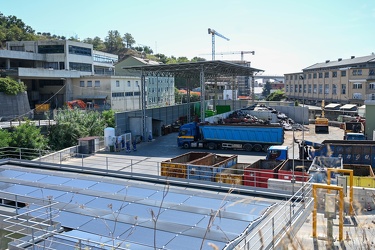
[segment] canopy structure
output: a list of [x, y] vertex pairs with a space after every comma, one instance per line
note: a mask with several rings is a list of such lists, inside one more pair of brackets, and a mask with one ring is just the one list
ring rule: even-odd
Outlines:
[[341, 108], [340, 106], [340, 110], [350, 111], [354, 111], [358, 108], [357, 107], [355, 104], [347, 104], [343, 105]]
[[331, 103], [327, 105], [326, 104], [325, 109], [332, 110], [337, 110], [341, 105], [337, 103]]
[[172, 64], [148, 65], [131, 66], [122, 68], [131, 71], [141, 71], [141, 81], [142, 117], [143, 138], [147, 138], [145, 115], [146, 104], [145, 91], [146, 93], [145, 78], [147, 76], [160, 76], [177, 77], [196, 78], [200, 78], [200, 86], [201, 92], [200, 99], [201, 103], [200, 107], [201, 121], [205, 121], [205, 112], [204, 108], [205, 94], [205, 78], [212, 78], [226, 76], [252, 76], [252, 95], [254, 95], [254, 72], [261, 72], [262, 70], [224, 61], [203, 61], [199, 62], [195, 62]]

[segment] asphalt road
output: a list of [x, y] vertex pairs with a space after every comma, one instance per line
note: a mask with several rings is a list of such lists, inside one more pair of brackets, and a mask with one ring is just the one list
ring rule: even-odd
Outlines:
[[[177, 146], [177, 133], [172, 133], [167, 135], [154, 138], [152, 142], [142, 142], [137, 145], [137, 151], [128, 152], [124, 151], [109, 153], [111, 152], [105, 152], [106, 154], [125, 155], [149, 158], [157, 161], [161, 161], [173, 158], [180, 155], [190, 152], [210, 152], [226, 156], [238, 155], [238, 162], [243, 163], [252, 163], [260, 159], [265, 159], [266, 155], [266, 152], [249, 152], [241, 150], [224, 149], [220, 150], [212, 150], [196, 148], [188, 149], [182, 149]], [[336, 127], [330, 127], [330, 131], [329, 134], [316, 134], [314, 128], [314, 124], [305, 125], [306, 129], [305, 131], [285, 131], [284, 140], [284, 145], [289, 146], [289, 158], [293, 158], [293, 154], [297, 160], [298, 156], [298, 146], [295, 142], [293, 145], [293, 138], [308, 140], [316, 142], [321, 142], [325, 140], [332, 139], [330, 140], [343, 138], [343, 130]]]

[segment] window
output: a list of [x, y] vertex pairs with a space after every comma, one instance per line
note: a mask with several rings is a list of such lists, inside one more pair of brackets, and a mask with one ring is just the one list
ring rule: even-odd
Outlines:
[[293, 85], [290, 85], [290, 93], [293, 93], [294, 88]]
[[131, 85], [131, 82], [129, 81], [127, 81], [128, 87], [132, 86]]
[[315, 83], [313, 86], [313, 93], [317, 93], [317, 85]]
[[297, 92], [302, 93], [302, 85], [300, 83], [299, 87], [299, 91]]
[[336, 84], [333, 84], [332, 87], [332, 94], [335, 95], [337, 94], [337, 88]]
[[49, 54], [64, 53], [64, 45], [39, 45], [38, 48], [38, 53], [43, 54]]
[[327, 94], [329, 94], [329, 85], [327, 84], [326, 83], [324, 93]]
[[100, 82], [101, 81], [97, 80], [95, 82], [95, 87], [100, 87]]
[[289, 85], [286, 85], [286, 92], [290, 92], [288, 91], [289, 89]]
[[329, 78], [329, 72], [325, 72], [324, 74], [324, 78]]
[[332, 73], [332, 77], [335, 78], [337, 77], [337, 71], [333, 71]]
[[353, 89], [362, 89], [362, 83], [353, 83]]
[[371, 82], [370, 84], [369, 82], [369, 89], [375, 89], [375, 82]]
[[303, 93], [306, 93], [306, 85], [304, 83], [303, 88]]
[[341, 94], [346, 94], [346, 84], [342, 84], [341, 87]]
[[80, 87], [85, 87], [85, 85], [84, 81], [80, 81]]
[[288, 75], [286, 75], [285, 78], [285, 80], [288, 80]]
[[139, 87], [139, 85], [138, 81], [134, 82], [136, 83], [136, 87]]
[[313, 78], [316, 79], [317, 77], [317, 73], [313, 73]]
[[69, 53], [72, 54], [88, 56], [91, 56], [92, 55], [91, 50], [91, 48], [86, 48], [77, 46], [69, 45]]
[[117, 79], [116, 83], [116, 87], [120, 87], [120, 83]]
[[358, 69], [356, 70], [357, 69], [353, 70], [352, 74], [353, 76], [358, 75], [362, 75], [362, 69]]
[[370, 68], [369, 71], [369, 75], [375, 75], [375, 69], [374, 68]]
[[112, 97], [124, 97], [124, 92], [113, 92], [112, 95]]
[[319, 72], [318, 76], [319, 74], [319, 78], [323, 78], [323, 73], [321, 72]]
[[312, 85], [310, 83], [308, 86], [308, 93], [311, 93], [312, 91]]
[[323, 85], [321, 84], [319, 84], [319, 87], [318, 94], [322, 94], [323, 92]]
[[69, 66], [70, 70], [74, 70], [86, 72], [91, 72], [92, 70], [92, 66], [91, 64], [81, 63], [69, 62]]
[[311, 73], [308, 74], [308, 79], [311, 79]]
[[297, 75], [294, 75], [294, 80], [297, 80]]
[[125, 96], [133, 96], [133, 92], [125, 92]]
[[341, 77], [345, 77], [346, 75], [346, 71], [341, 71]]
[[87, 81], [87, 87], [92, 87], [92, 81]]
[[295, 93], [299, 92], [298, 91], [298, 85], [295, 85]]

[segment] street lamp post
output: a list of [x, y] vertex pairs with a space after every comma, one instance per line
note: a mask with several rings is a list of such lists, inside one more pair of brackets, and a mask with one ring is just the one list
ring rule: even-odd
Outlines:
[[[305, 101], [304, 96], [304, 91], [302, 91], [302, 110], [302, 143], [304, 143], [304, 129], [305, 131], [304, 124], [304, 109], [305, 111], [304, 103]], [[304, 192], [305, 194], [304, 187], [304, 172], [305, 168], [304, 163], [304, 154], [302, 154], [303, 158], [302, 156], [302, 198], [304, 201]], [[304, 74], [300, 74], [298, 78], [302, 80], [302, 87], [304, 90]], [[305, 207], [305, 202], [303, 202], [303, 203]], [[301, 148], [300, 149], [301, 151]]]

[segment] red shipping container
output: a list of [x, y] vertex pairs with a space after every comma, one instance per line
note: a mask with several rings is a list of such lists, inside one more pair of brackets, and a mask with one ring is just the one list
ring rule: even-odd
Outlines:
[[262, 159], [257, 161], [250, 165], [250, 167], [246, 168], [244, 171], [244, 177], [243, 184], [246, 186], [252, 186], [266, 188], [268, 187], [268, 179], [271, 178], [277, 178], [278, 169], [279, 169], [284, 161], [270, 160], [269, 160]]

